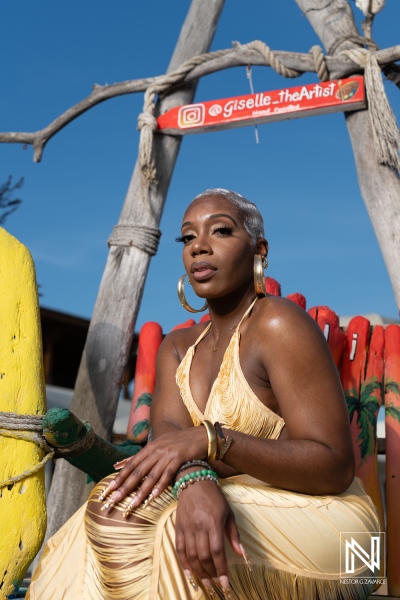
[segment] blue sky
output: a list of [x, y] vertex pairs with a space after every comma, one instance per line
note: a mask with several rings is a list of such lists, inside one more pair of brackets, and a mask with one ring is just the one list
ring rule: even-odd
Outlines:
[[[183, 141], [161, 224], [162, 238], [157, 256], [152, 261], [136, 328], [146, 321], [158, 319], [165, 331], [190, 317], [177, 301], [176, 284], [182, 270], [179, 245], [173, 240], [179, 233], [181, 215], [192, 197], [209, 187], [224, 187], [238, 191], [256, 203], [263, 214], [270, 246], [270, 275], [281, 282], [283, 295], [299, 291], [306, 295], [308, 307], [326, 304], [341, 315], [375, 312], [391, 317], [398, 317], [393, 292], [376, 239], [359, 192], [351, 147], [342, 113], [263, 125], [259, 127], [260, 144], [256, 145], [253, 127], [186, 137]], [[16, 179], [25, 177], [22, 206], [10, 218], [5, 227], [29, 248], [35, 261], [43, 306], [90, 318], [107, 256], [107, 238], [117, 222], [137, 156], [138, 136], [136, 125], [143, 101], [142, 93], [110, 100], [87, 112], [56, 135], [47, 145], [41, 164], [34, 164], [31, 146], [24, 151], [20, 145], [0, 145], [0, 182], [10, 174]], [[189, 5], [189, 0], [141, 2], [136, 1], [76, 0], [16, 0], [0, 5], [2, 19], [0, 131], [35, 131], [89, 94], [93, 85], [157, 75], [165, 72]], [[274, 49], [306, 52], [319, 40], [294, 1], [227, 0], [211, 49], [229, 48], [234, 39], [244, 43], [260, 38]], [[250, 93], [245, 68], [238, 68], [205, 77], [199, 84], [196, 100], [208, 100]], [[375, 18], [374, 39], [383, 48], [400, 43], [398, 28], [398, 0], [387, 0], [385, 9]], [[266, 68], [253, 68], [253, 81], [256, 92], [317, 81], [313, 74], [288, 82]], [[400, 120], [400, 93], [393, 85], [386, 85], [390, 102]], [[351, 2], [359, 23], [362, 15]], [[189, 297], [192, 304], [200, 305], [200, 300]]]

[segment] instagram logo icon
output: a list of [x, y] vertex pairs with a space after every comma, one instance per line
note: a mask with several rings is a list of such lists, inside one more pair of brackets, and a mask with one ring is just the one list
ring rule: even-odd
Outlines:
[[192, 105], [184, 106], [179, 109], [178, 118], [178, 123], [180, 128], [187, 128], [201, 125], [204, 123], [205, 113], [205, 108], [203, 104], [194, 104]]

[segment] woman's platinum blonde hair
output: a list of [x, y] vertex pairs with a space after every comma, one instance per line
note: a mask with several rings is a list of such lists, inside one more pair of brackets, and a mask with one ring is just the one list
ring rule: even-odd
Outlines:
[[194, 198], [194, 200], [209, 196], [214, 196], [218, 195], [223, 197], [237, 207], [243, 219], [243, 223], [245, 228], [248, 233], [252, 243], [255, 244], [260, 238], [264, 238], [264, 225], [263, 218], [256, 205], [238, 193], [228, 190], [220, 188], [212, 188], [206, 190]]

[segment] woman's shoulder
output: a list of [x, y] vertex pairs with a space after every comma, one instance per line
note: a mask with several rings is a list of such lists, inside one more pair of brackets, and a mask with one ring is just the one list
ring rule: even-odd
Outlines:
[[311, 336], [323, 337], [321, 330], [309, 314], [302, 308], [292, 301], [288, 299], [276, 296], [268, 295], [258, 301], [256, 307], [254, 325], [261, 335], [283, 335], [290, 334], [291, 338], [299, 334], [306, 337]]
[[183, 359], [189, 348], [195, 344], [197, 340], [207, 327], [209, 323], [199, 323], [192, 326], [174, 330], [167, 334], [162, 343], [160, 350], [162, 352], [174, 352], [178, 358], [179, 362]]

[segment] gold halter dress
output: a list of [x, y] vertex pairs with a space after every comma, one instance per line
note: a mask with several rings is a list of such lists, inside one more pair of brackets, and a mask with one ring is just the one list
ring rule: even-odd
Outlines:
[[[379, 532], [379, 522], [374, 506], [357, 478], [346, 492], [335, 496], [314, 496], [278, 489], [247, 475], [242, 475], [220, 480], [221, 488], [234, 513], [242, 542], [252, 564], [251, 573], [242, 559], [226, 544], [232, 600], [309, 600], [358, 599], [367, 598], [374, 586], [370, 584], [345, 585], [340, 582], [341, 562], [344, 545], [340, 532]], [[135, 510], [142, 523], [126, 523], [108, 518], [100, 523], [90, 510], [107, 484], [103, 481], [96, 486], [87, 505], [82, 507], [49, 542], [39, 566], [34, 575], [27, 597], [31, 600], [164, 600], [205, 600], [210, 597], [200, 582], [197, 591], [192, 588], [184, 575], [175, 551], [175, 522], [177, 503], [169, 489], [147, 507]], [[212, 387], [204, 413], [199, 410], [192, 396], [189, 383], [190, 368], [197, 346], [208, 332], [210, 324], [202, 333], [194, 345], [189, 348], [175, 374], [182, 398], [196, 427], [205, 419], [224, 423], [227, 428], [267, 439], [278, 439], [285, 421], [268, 408], [257, 398], [243, 375], [239, 360], [240, 324], [250, 314], [254, 302], [246, 312], [234, 333], [223, 358], [219, 373]], [[355, 576], [371, 577], [371, 573], [362, 561], [356, 559]], [[218, 598], [224, 598], [220, 589], [216, 584], [214, 592]], [[130, 498], [118, 509], [123, 511]], [[115, 568], [108, 568], [114, 562]]]

